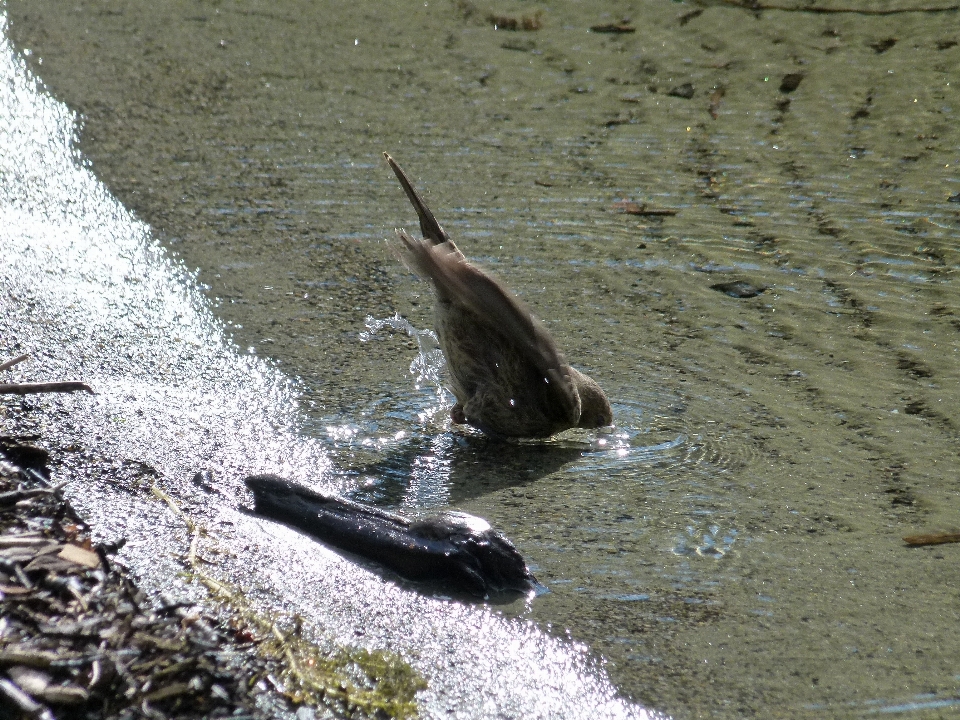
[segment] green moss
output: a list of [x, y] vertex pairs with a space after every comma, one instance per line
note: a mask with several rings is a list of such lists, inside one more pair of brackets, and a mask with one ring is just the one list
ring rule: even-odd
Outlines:
[[[341, 648], [332, 653], [325, 652], [312, 642], [302, 636], [299, 618], [267, 617], [252, 609], [239, 591], [227, 584], [199, 572], [193, 572], [191, 577], [205, 586], [213, 598], [223, 604], [232, 617], [237, 632], [248, 634], [257, 641], [257, 651], [265, 658], [279, 665], [277, 680], [282, 692], [295, 704], [326, 705], [332, 709], [352, 714], [357, 710], [366, 715], [402, 719], [418, 717], [415, 693], [427, 687], [427, 683], [408, 663], [393, 653], [353, 648]], [[289, 631], [281, 630], [281, 625], [292, 625]]]
[[[243, 593], [228, 583], [216, 579], [200, 571], [197, 554], [199, 538], [208, 534], [181, 510], [174, 499], [155, 485], [150, 488], [153, 495], [167, 504], [173, 513], [183, 520], [192, 537], [185, 561], [189, 569], [184, 575], [186, 580], [201, 583], [230, 615], [235, 631], [256, 641], [258, 654], [279, 666], [277, 677], [271, 679], [281, 692], [295, 704], [321, 705], [352, 715], [357, 711], [369, 716], [394, 718], [401, 720], [418, 717], [416, 693], [428, 684], [412, 667], [396, 654], [355, 648], [340, 648], [333, 652], [325, 652], [315, 644], [302, 636], [302, 618], [266, 617], [248, 605]], [[287, 632], [281, 626], [291, 626]]]

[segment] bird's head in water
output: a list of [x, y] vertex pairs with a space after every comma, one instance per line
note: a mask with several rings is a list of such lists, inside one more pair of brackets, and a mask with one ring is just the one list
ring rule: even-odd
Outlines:
[[577, 389], [581, 403], [581, 413], [577, 427], [590, 429], [612, 425], [613, 421], [612, 410], [607, 397], [598, 384], [590, 377], [575, 371]]

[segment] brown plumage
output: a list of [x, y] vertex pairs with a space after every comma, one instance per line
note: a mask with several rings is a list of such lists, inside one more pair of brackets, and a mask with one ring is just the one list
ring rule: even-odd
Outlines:
[[612, 412], [606, 396], [595, 381], [568, 365], [546, 328], [513, 293], [489, 275], [470, 264], [437, 221], [402, 169], [387, 153], [383, 153], [418, 214], [423, 239], [417, 240], [401, 230], [396, 231], [403, 245], [403, 257], [413, 270], [432, 283], [436, 297], [435, 327], [446, 358], [450, 387], [458, 402], [451, 411], [453, 422], [469, 424], [488, 434], [505, 437], [546, 437], [572, 427], [597, 428], [612, 423]]

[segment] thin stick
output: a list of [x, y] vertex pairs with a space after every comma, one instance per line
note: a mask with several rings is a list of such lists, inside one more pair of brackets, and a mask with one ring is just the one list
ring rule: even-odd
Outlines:
[[73, 480], [69, 480], [55, 486], [25, 490], [17, 490], [0, 493], [0, 506], [6, 506], [14, 504], [19, 501], [47, 494], [57, 495], [64, 487]]
[[20, 395], [46, 393], [68, 393], [82, 391], [86, 392], [90, 394], [95, 394], [93, 390], [85, 383], [74, 381], [66, 381], [62, 382], [0, 384], [0, 394], [15, 394]]
[[816, 14], [854, 14], [878, 16], [883, 16], [907, 13], [939, 13], [954, 12], [960, 10], [960, 5], [923, 7], [913, 8], [876, 9], [864, 8], [834, 8], [810, 5], [786, 6], [769, 4], [747, 0], [724, 0], [725, 4], [753, 11], [770, 10], [788, 12], [800, 12]]
[[6, 361], [0, 364], [0, 371], [3, 371], [9, 369], [19, 363], [29, 359], [29, 354], [25, 354]]
[[199, 526], [195, 526], [188, 554], [188, 564], [191, 568], [196, 567], [197, 561], [197, 552], [200, 535], [201, 530]]
[[904, 542], [911, 546], [917, 547], [922, 546], [960, 542], [960, 532], [943, 532], [936, 533], [913, 535], [903, 537]]
[[191, 533], [195, 531], [196, 527], [195, 523], [180, 509], [173, 498], [155, 485], [150, 488], [152, 493], [158, 498], [164, 501], [176, 515], [182, 519]]
[[30, 717], [39, 718], [43, 720], [52, 719], [53, 715], [47, 707], [38, 703], [30, 696], [26, 693], [16, 684], [12, 681], [5, 678], [0, 678], [0, 696], [4, 697], [25, 715]]

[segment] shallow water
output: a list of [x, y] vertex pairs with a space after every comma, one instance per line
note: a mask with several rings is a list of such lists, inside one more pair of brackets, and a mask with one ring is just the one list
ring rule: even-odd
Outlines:
[[326, 444], [299, 429], [298, 387], [267, 362], [228, 343], [195, 278], [168, 260], [144, 225], [113, 199], [71, 150], [75, 118], [66, 107], [43, 94], [4, 40], [0, 45], [0, 174], [6, 179], [0, 192], [3, 302], [0, 322], [6, 355], [29, 351], [33, 358], [19, 370], [33, 377], [83, 377], [98, 393], [94, 396], [32, 398], [4, 407], [3, 428], [22, 432], [19, 418], [39, 419], [42, 437], [59, 447], [53, 476], [72, 478], [67, 494], [101, 541], [123, 545], [118, 559], [129, 565], [145, 588], [173, 599], [203, 597], [201, 587], [184, 583], [183, 549], [191, 541], [185, 524], [149, 491], [156, 485], [173, 497], [185, 513], [205, 528], [197, 553], [213, 573], [240, 587], [244, 596], [264, 611], [302, 617], [306, 630], [326, 645], [358, 645], [398, 652], [430, 681], [419, 699], [425, 717], [653, 717], [620, 698], [584, 647], [548, 636], [529, 621], [505, 618], [483, 604], [467, 605], [405, 587], [395, 578], [369, 571], [292, 531], [244, 512], [246, 474], [273, 472], [340, 493], [351, 488], [333, 473]]
[[[290, 446], [311, 448], [284, 467], [302, 478], [329, 462], [331, 482], [358, 499], [414, 510], [452, 505], [487, 518], [515, 541], [550, 591], [532, 602], [479, 614], [494, 625], [519, 614], [557, 635], [561, 654], [585, 642], [623, 694], [676, 716], [951, 714], [958, 706], [958, 545], [908, 550], [901, 535], [960, 526], [958, 403], [960, 208], [958, 96], [960, 23], [956, 13], [818, 14], [665, 3], [551, 3], [537, 33], [495, 32], [486, 13], [530, 13], [525, 4], [508, 7], [447, 3], [404, 8], [310, 3], [98, 3], [10, 2], [11, 37], [52, 92], [85, 117], [80, 147], [105, 186], [153, 230], [165, 251], [196, 272], [197, 304], [214, 306], [212, 338], [229, 337], [269, 377], [272, 390]], [[441, 395], [409, 369], [419, 354], [415, 337], [383, 328], [364, 341], [367, 319], [401, 315], [420, 331], [430, 326], [430, 292], [396, 261], [387, 243], [394, 226], [414, 227], [415, 217], [379, 154], [388, 149], [418, 183], [438, 217], [467, 255], [516, 289], [550, 327], [573, 363], [597, 379], [615, 401], [616, 432], [607, 438], [583, 433], [540, 444], [499, 444], [449, 427]], [[734, 298], [710, 287], [739, 279], [767, 289], [754, 298]], [[632, 15], [633, 35], [590, 34], [588, 26]], [[677, 213], [643, 216], [621, 213], [623, 199]], [[171, 320], [158, 308], [151, 343], [168, 342]], [[188, 498], [184, 474], [164, 478]], [[222, 470], [229, 489], [244, 464]], [[692, 99], [669, 94], [692, 83]], [[793, 91], [784, 77], [804, 75]]]

